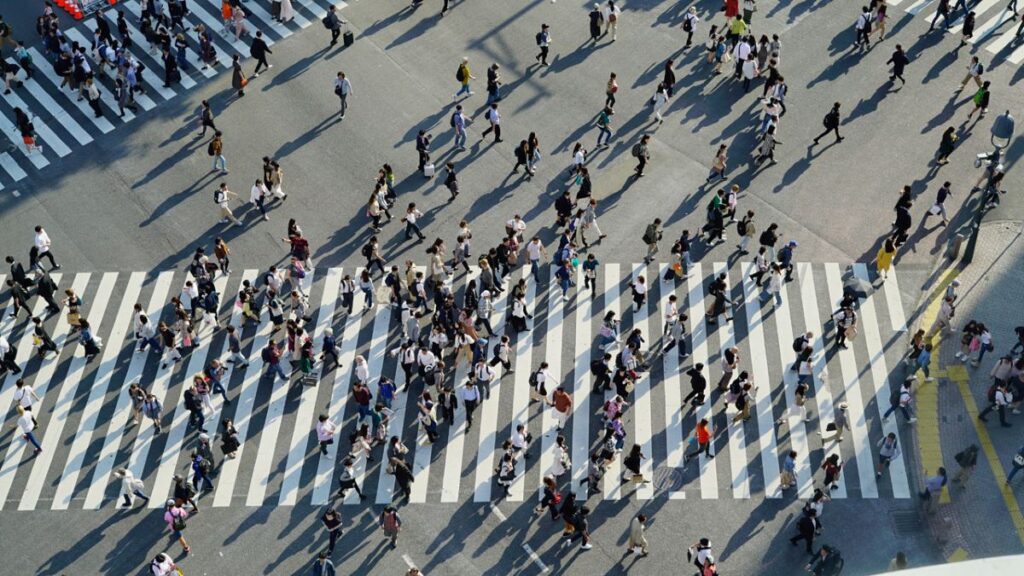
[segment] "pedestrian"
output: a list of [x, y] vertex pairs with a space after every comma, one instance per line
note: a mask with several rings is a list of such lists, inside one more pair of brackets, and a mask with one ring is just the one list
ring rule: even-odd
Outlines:
[[402, 527], [402, 521], [396, 509], [391, 505], [387, 505], [381, 513], [379, 519], [379, 524], [386, 538], [390, 539], [392, 548], [396, 548], [398, 537]]
[[891, 462], [900, 456], [901, 452], [896, 434], [891, 432], [878, 441], [876, 445], [879, 450], [879, 463], [876, 469], [876, 477], [880, 478], [884, 470], [890, 466]]
[[1011, 464], [1012, 468], [1006, 479], [1005, 483], [1008, 487], [1012, 480], [1024, 467], [1024, 446], [1022, 446], [1013, 457]]
[[495, 62], [487, 69], [487, 87], [488, 97], [485, 105], [489, 105], [494, 102], [500, 101], [502, 98], [500, 94], [500, 87], [502, 84], [500, 73], [500, 65]]
[[248, 83], [248, 81], [242, 69], [240, 61], [240, 57], [237, 53], [233, 55], [232, 70], [232, 89], [236, 90], [238, 98], [245, 97], [244, 89]]
[[602, 26], [604, 23], [604, 17], [599, 3], [594, 3], [593, 8], [589, 13], [589, 24], [590, 40], [596, 44], [602, 34]]
[[194, 454], [191, 466], [193, 473], [193, 485], [197, 493], [203, 492], [205, 487], [205, 492], [212, 492], [215, 488], [210, 476], [213, 470], [213, 462], [205, 458], [199, 454]]
[[863, 6], [861, 14], [855, 22], [856, 39], [853, 47], [870, 47], [870, 36], [873, 17], [872, 16], [871, 9], [867, 6]]
[[897, 44], [893, 53], [887, 63], [892, 65], [892, 71], [889, 78], [889, 82], [893, 82], [898, 78], [904, 86], [906, 82], [902, 75], [906, 66], [910, 62], [904, 51], [901, 44]]
[[341, 474], [339, 483], [340, 485], [338, 495], [340, 499], [344, 500], [349, 490], [354, 489], [361, 500], [366, 500], [355, 478], [354, 463], [353, 457], [349, 456], [342, 462], [343, 466], [343, 470]]
[[1006, 382], [997, 382], [990, 387], [988, 395], [989, 406], [987, 407], [978, 414], [978, 419], [983, 422], [987, 422], [986, 416], [994, 410], [998, 412], [1000, 423], [1003, 428], [1013, 426], [1005, 420], [1006, 408], [1015, 400]]
[[[683, 16], [683, 21], [681, 25], [683, 30], [687, 35], [687, 41], [683, 48], [685, 50], [691, 47], [693, 34], [696, 29], [700, 19], [697, 15], [695, 6], [690, 6]], [[712, 33], [714, 33], [715, 26]]]
[[214, 158], [211, 172], [217, 171], [219, 165], [221, 173], [225, 175], [229, 173], [225, 156], [223, 154], [223, 147], [222, 132], [215, 129], [214, 136], [208, 146], [208, 154]]
[[699, 569], [699, 574], [704, 575], [704, 569], [705, 565], [709, 560], [712, 564], [714, 561], [712, 554], [712, 547], [709, 539], [704, 536], [687, 549], [687, 560], [692, 562]]
[[351, 82], [343, 71], [339, 71], [334, 82], [334, 93], [339, 97], [340, 105], [339, 117], [343, 120], [347, 109], [347, 100], [353, 94]]
[[797, 523], [797, 528], [798, 534], [789, 539], [792, 545], [796, 546], [800, 540], [804, 540], [806, 545], [805, 547], [806, 551], [809, 555], [813, 555], [813, 543], [815, 535], [815, 525], [816, 511], [812, 509], [808, 513], [801, 516]]
[[191, 553], [191, 549], [184, 537], [183, 532], [186, 528], [186, 521], [189, 515], [188, 511], [174, 499], [168, 499], [165, 505], [164, 521], [174, 537], [181, 545], [186, 555]]
[[320, 453], [323, 457], [328, 454], [328, 446], [334, 443], [334, 436], [338, 426], [325, 414], [320, 414], [315, 429], [320, 448]]
[[[823, 443], [831, 441], [836, 442], [841, 442], [844, 432], [851, 429], [847, 412], [849, 405], [845, 402], [841, 402], [837, 407], [839, 411], [834, 414], [833, 421], [826, 425], [826, 431], [834, 433], [826, 437], [823, 435], [822, 440]], [[817, 434], [822, 435], [820, 431]]]
[[314, 561], [310, 572], [312, 576], [336, 576], [336, 570], [332, 561], [328, 558], [329, 552], [323, 550]]
[[697, 423], [694, 434], [691, 438], [690, 443], [696, 445], [694, 452], [684, 454], [684, 466], [693, 457], [703, 453], [706, 458], [711, 458], [715, 457], [711, 453], [711, 444], [714, 438], [716, 429], [709, 422], [707, 418], [702, 418]]
[[984, 74], [985, 68], [978, 56], [972, 56], [971, 60], [967, 67], [967, 74], [965, 75], [958, 88], [955, 92], [961, 92], [969, 80], [973, 80], [978, 87], [983, 87], [982, 75]]
[[823, 119], [823, 124], [825, 131], [814, 139], [814, 144], [818, 144], [820, 139], [825, 136], [830, 132], [834, 132], [836, 136], [836, 143], [840, 142], [845, 138], [839, 135], [840, 116], [840, 112], [839, 112], [841, 104], [839, 102], [835, 102], [831, 110]]
[[960, 467], [958, 472], [953, 480], [953, 484], [957, 484], [964, 488], [970, 476], [977, 464], [977, 460], [979, 448], [976, 444], [972, 444], [954, 456], [955, 460]]
[[944, 25], [944, 29], [948, 30], [950, 26], [949, 17], [950, 11], [949, 0], [938, 0], [938, 5], [929, 29], [929, 31], [934, 30], [935, 25], [941, 15], [943, 19]]
[[631, 552], [642, 557], [646, 557], [649, 553], [649, 545], [645, 536], [647, 517], [644, 513], [640, 513], [631, 520], [630, 525], [629, 538], [626, 552], [627, 556]]
[[667, 106], [669, 99], [668, 87], [663, 83], [659, 83], [653, 101], [653, 110], [659, 126], [663, 123], [664, 119], [661, 111]]
[[820, 468], [824, 471], [823, 488], [827, 492], [839, 489], [837, 484], [843, 465], [839, 453], [833, 453], [825, 459]]
[[221, 433], [222, 442], [221, 449], [225, 456], [232, 459], [237, 457], [237, 452], [241, 445], [238, 437], [238, 433], [231, 419], [225, 418], [222, 422], [222, 435]]
[[541, 501], [538, 506], [533, 509], [533, 514], [541, 514], [546, 507], [550, 512], [552, 520], [557, 520], [559, 517], [559, 507], [562, 502], [562, 494], [558, 491], [555, 479], [551, 476], [545, 476], [543, 479], [543, 496]]
[[548, 66], [547, 60], [552, 39], [549, 29], [549, 27], [546, 23], [542, 24], [541, 31], [537, 33], [535, 38], [537, 46], [540, 48], [540, 52], [535, 56], [535, 60], [539, 62], [541, 66]]
[[482, 132], [480, 136], [480, 140], [486, 139], [484, 138], [493, 131], [495, 136], [494, 141], [495, 143], [499, 143], [503, 141], [501, 138], [501, 120], [497, 102], [493, 102], [484, 114], [485, 118], [490, 123], [489, 127]]
[[331, 32], [331, 40], [328, 46], [333, 46], [337, 44], [338, 38], [341, 34], [341, 26], [347, 22], [339, 18], [336, 6], [332, 5], [328, 9], [327, 13], [322, 20], [322, 24]]
[[726, 180], [727, 152], [727, 144], [721, 144], [716, 151], [708, 177], [706, 179], [705, 184], [711, 183], [713, 179]]
[[940, 143], [936, 164], [941, 166], [949, 163], [948, 158], [952, 153], [959, 138], [956, 132], [956, 128], [953, 126], [949, 126], [943, 133], [942, 139]]
[[976, 16], [974, 11], [969, 11], [965, 17], [961, 25], [962, 27], [962, 37], [959, 46], [961, 47], [967, 44], [968, 42], [973, 36], [975, 25], [975, 20]]
[[974, 103], [974, 107], [969, 113], [967, 119], [969, 120], [973, 117], [974, 113], [980, 110], [979, 119], [984, 117], [988, 107], [991, 93], [989, 87], [991, 81], [985, 80], [972, 98], [972, 102]]
[[182, 574], [181, 569], [169, 556], [163, 553], [159, 553], [150, 563], [150, 573], [154, 576], [174, 576]]
[[922, 472], [925, 477], [923, 490], [918, 494], [920, 498], [924, 503], [925, 512], [932, 512], [936, 502], [943, 489], [947, 484], [947, 473], [944, 467], [939, 467], [935, 475], [928, 476], [927, 471]]
[[214, 193], [214, 202], [219, 208], [219, 212], [221, 217], [220, 224], [226, 223], [230, 221], [240, 228], [244, 224], [235, 217], [229, 205], [230, 198], [237, 198], [237, 194], [228, 190], [226, 182], [222, 182], [219, 187]]
[[342, 521], [340, 514], [332, 507], [328, 508], [321, 517], [321, 521], [325, 529], [328, 533], [329, 541], [326, 552], [327, 556], [332, 555], [338, 538], [343, 534]]
[[641, 138], [639, 142], [634, 145], [631, 151], [633, 157], [637, 158], [638, 162], [637, 166], [633, 169], [638, 178], [644, 176], [644, 170], [651, 157], [648, 145], [651, 136], [645, 133]]
[[796, 486], [797, 479], [795, 475], [796, 459], [798, 454], [795, 450], [791, 450], [784, 459], [782, 473], [780, 477], [780, 490], [786, 490]]
[[34, 454], [40, 454], [43, 450], [33, 431], [39, 427], [31, 412], [25, 409], [25, 407], [19, 404], [16, 409], [18, 415], [17, 424], [22, 437], [27, 443], [31, 443], [35, 447]]
[[463, 94], [470, 96], [475, 94], [470, 88], [470, 81], [477, 78], [471, 74], [468, 57], [463, 57], [462, 61], [457, 69], [456, 75], [456, 79], [461, 85], [459, 90], [452, 97], [453, 102], [457, 100]]

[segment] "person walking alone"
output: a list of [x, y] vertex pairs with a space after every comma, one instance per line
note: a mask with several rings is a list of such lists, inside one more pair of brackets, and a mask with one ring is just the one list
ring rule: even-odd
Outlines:
[[344, 72], [339, 71], [334, 82], [334, 93], [339, 97], [340, 105], [339, 117], [343, 120], [347, 109], [347, 99], [353, 95], [351, 80], [349, 80]]
[[266, 58], [267, 54], [273, 54], [263, 37], [262, 31], [257, 31], [250, 47], [250, 56], [256, 60], [256, 66], [252, 75], [255, 78], [259, 78], [261, 67], [269, 70], [273, 65], [268, 63]]
[[341, 26], [347, 22], [339, 18], [336, 7], [332, 5], [329, 8], [327, 13], [322, 20], [322, 24], [331, 32], [331, 40], [328, 46], [333, 46], [337, 44], [338, 38], [341, 34]]
[[898, 78], [904, 86], [907, 83], [903, 77], [904, 70], [909, 61], [909, 60], [904, 51], [901, 44], [897, 44], [893, 53], [887, 63], [892, 65], [892, 72], [889, 78], [889, 82], [893, 82]]
[[539, 62], [541, 66], [549, 66], [547, 60], [552, 39], [551, 35], [549, 31], [549, 27], [546, 23], [542, 24], [541, 31], [536, 34], [536, 45], [540, 48], [540, 52], [535, 56], [535, 60]]
[[814, 138], [814, 144], [817, 145], [822, 137], [826, 136], [830, 132], [834, 132], [836, 137], [836, 143], [842, 142], [845, 139], [839, 134], [840, 118], [840, 109], [841, 105], [839, 102], [835, 102], [831, 110], [823, 119], [824, 132], [818, 136]]

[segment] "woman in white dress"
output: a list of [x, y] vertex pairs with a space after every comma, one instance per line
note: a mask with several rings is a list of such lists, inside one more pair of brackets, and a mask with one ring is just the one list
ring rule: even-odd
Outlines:
[[294, 18], [294, 11], [291, 0], [281, 0], [281, 6], [279, 18], [279, 22], [288, 22]]

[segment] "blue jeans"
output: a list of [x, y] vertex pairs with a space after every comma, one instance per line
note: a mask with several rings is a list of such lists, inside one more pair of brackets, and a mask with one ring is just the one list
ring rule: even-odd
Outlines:
[[369, 405], [357, 404], [357, 409], [359, 416], [359, 421], [369, 418], [371, 414], [371, 410]]
[[373, 291], [371, 290], [363, 289], [364, 299], [365, 304], [368, 308], [373, 306]]
[[979, 355], [977, 361], [979, 365], [982, 362], [986, 352], [993, 350], [994, 346], [990, 344], [988, 345], [983, 345], [980, 349]]
[[213, 166], [213, 170], [217, 170], [219, 165], [221, 170], [227, 170], [226, 158], [221, 154], [214, 156]]
[[28, 432], [23, 434], [23, 438], [27, 441], [31, 443], [36, 449], [41, 451], [42, 449], [33, 432]]
[[267, 369], [265, 375], [270, 373], [273, 371], [283, 379], [288, 380], [288, 376], [286, 375], [279, 362], [277, 363], [267, 363]]
[[196, 473], [193, 478], [193, 484], [197, 492], [202, 492], [204, 484], [206, 488], [205, 492], [206, 491], [213, 491], [214, 487], [213, 483], [209, 476], [204, 475]]
[[918, 363], [917, 365], [920, 370], [923, 371], [926, 378], [930, 377], [929, 372], [929, 368], [928, 364], [924, 364]]
[[161, 346], [158, 340], [154, 337], [155, 338], [143, 338], [140, 342], [139, 351], [144, 351], [148, 345], [155, 349], [160, 349]]
[[220, 380], [215, 379], [211, 379], [211, 389], [213, 393], [217, 393], [221, 394], [225, 402], [229, 402], [225, 389], [222, 384]]
[[535, 278], [537, 278], [539, 274], [539, 265], [537, 260], [531, 260], [530, 265], [530, 274]]
[[464, 147], [467, 137], [466, 132], [464, 129], [460, 131], [457, 129], [454, 141], [454, 145], [457, 147]]
[[602, 142], [602, 136], [606, 137], [604, 141], [606, 145], [610, 139], [612, 135], [612, 131], [607, 127], [599, 126], [599, 134], [597, 140], [597, 145], [600, 146]]
[[907, 406], [903, 406], [898, 404], [891, 407], [883, 414], [883, 418], [888, 418], [896, 409], [900, 410], [908, 422], [911, 418], [911, 414]]
[[467, 81], [467, 83], [464, 83], [460, 89], [455, 95], [457, 97], [463, 94], [469, 94], [471, 90], [470, 89], [470, 85]]
[[[771, 297], [772, 293], [766, 289], [761, 292], [761, 294], [759, 298], [762, 304], [766, 303]], [[781, 306], [782, 304], [781, 292], [774, 292], [775, 304], [777, 306]]]

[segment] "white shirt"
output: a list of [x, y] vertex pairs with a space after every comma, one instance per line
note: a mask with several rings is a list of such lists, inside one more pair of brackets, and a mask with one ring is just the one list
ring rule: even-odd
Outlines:
[[27, 434], [33, 431], [34, 425], [31, 413], [26, 412], [17, 421], [18, 425], [21, 430], [22, 434]]
[[347, 77], [343, 79], [335, 78], [334, 84], [335, 88], [340, 87], [342, 95], [349, 96], [352, 92], [352, 86], [350, 81]]
[[463, 401], [477, 401], [479, 398], [479, 392], [475, 386], [465, 386], [462, 391]]
[[418, 353], [417, 360], [418, 364], [423, 367], [428, 368], [433, 368], [436, 363], [436, 356], [429, 350], [423, 350]]
[[580, 166], [584, 165], [585, 161], [585, 154], [582, 148], [574, 154], [573, 161], [574, 166]]
[[745, 42], [739, 42], [736, 46], [733, 51], [733, 56], [740, 60], [746, 60], [749, 58], [751, 50], [749, 44]]
[[666, 324], [671, 324], [675, 323], [678, 319], [678, 311], [677, 307], [675, 303], [670, 302], [665, 312], [664, 316]]
[[406, 222], [411, 224], [415, 224], [418, 219], [424, 215], [418, 209], [414, 209], [407, 212], [405, 218]]
[[31, 408], [35, 401], [34, 396], [34, 391], [32, 387], [27, 384], [20, 389], [16, 389], [14, 396], [14, 401], [19, 403], [22, 407], [27, 409]]
[[648, 289], [646, 283], [635, 283], [633, 286], [633, 290], [638, 294], [642, 295], [647, 293]]
[[540, 242], [536, 242], [530, 241], [526, 247], [526, 251], [530, 260], [533, 261], [540, 260], [543, 248], [543, 244]]
[[355, 375], [358, 380], [364, 382], [368, 380], [369, 376], [369, 372], [367, 363], [365, 361], [361, 363], [356, 363], [355, 368]]
[[543, 384], [545, 388], [548, 388], [548, 384], [554, 385], [555, 381], [547, 369], [541, 369], [537, 374], [536, 380], [539, 389]]
[[514, 447], [521, 450], [526, 448], [527, 444], [525, 435], [517, 431], [512, 434], [511, 442]]
[[45, 230], [41, 230], [41, 231], [35, 234], [34, 241], [35, 246], [38, 248], [40, 253], [44, 253], [50, 250], [51, 241], [48, 235]]
[[506, 226], [512, 229], [516, 232], [521, 234], [526, 228], [525, 222], [521, 219], [517, 220], [514, 218], [506, 222]]
[[266, 187], [264, 183], [261, 182], [254, 184], [251, 190], [250, 197], [250, 202], [255, 204], [262, 198], [269, 194], [269, 192]]
[[328, 420], [316, 423], [316, 430], [318, 441], [323, 442], [330, 440], [334, 436], [336, 429], [336, 425], [332, 420], [328, 419]]
[[475, 375], [477, 379], [483, 382], [489, 382], [493, 379], [494, 373], [490, 366], [485, 363], [482, 363], [476, 368]]
[[227, 209], [228, 207], [228, 190], [221, 190], [217, 189], [217, 195], [215, 198], [220, 200], [216, 202], [219, 207]]

